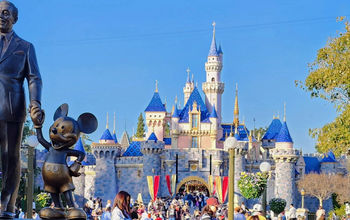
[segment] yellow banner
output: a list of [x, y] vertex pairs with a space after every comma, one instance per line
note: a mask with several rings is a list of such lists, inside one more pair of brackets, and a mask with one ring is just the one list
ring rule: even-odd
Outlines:
[[171, 177], [171, 190], [174, 196], [176, 194], [175, 189], [176, 191], [176, 174], [173, 174]]
[[220, 176], [216, 176], [216, 190], [217, 188], [216, 193], [217, 193], [218, 199], [221, 203], [222, 200], [222, 195], [223, 197], [222, 192], [222, 185], [221, 178]]
[[212, 195], [213, 191], [213, 177], [214, 176], [210, 175], [208, 177], [208, 184], [209, 188], [208, 191], [209, 189], [209, 194]]
[[151, 197], [151, 200], [153, 200], [154, 196], [154, 187], [153, 180], [153, 176], [147, 176], [148, 187], [149, 189], [149, 193]]

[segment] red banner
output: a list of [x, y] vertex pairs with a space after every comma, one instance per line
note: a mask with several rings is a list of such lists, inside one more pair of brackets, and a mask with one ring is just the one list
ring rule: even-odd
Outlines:
[[216, 191], [216, 181], [214, 177], [213, 187], [213, 191], [212, 195], [215, 195]]
[[166, 175], [166, 180], [167, 186], [170, 196], [172, 196], [171, 186], [171, 182], [170, 177], [169, 175]]
[[157, 197], [159, 186], [160, 180], [160, 176], [158, 175], [156, 176], [154, 176], [154, 196], [153, 200], [155, 201]]
[[224, 176], [226, 177], [223, 177], [222, 190], [222, 201], [223, 199], [222, 203], [224, 203], [227, 197], [228, 187], [229, 183], [228, 185], [229, 181], [228, 176]]

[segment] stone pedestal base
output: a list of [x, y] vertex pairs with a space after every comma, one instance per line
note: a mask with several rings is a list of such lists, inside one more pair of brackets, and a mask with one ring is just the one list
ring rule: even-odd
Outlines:
[[296, 212], [297, 218], [298, 220], [300, 219], [307, 220], [308, 216], [308, 214], [309, 210], [304, 208], [298, 208]]

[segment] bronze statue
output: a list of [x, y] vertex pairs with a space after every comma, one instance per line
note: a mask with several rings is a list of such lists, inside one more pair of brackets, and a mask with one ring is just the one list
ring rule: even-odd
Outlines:
[[[6, 1], [1, 1], [0, 4], [0, 95], [0, 144], [1, 152], [2, 174], [1, 209], [0, 218], [13, 218], [15, 210], [15, 202], [17, 197], [20, 178], [20, 147], [21, 143], [23, 126], [26, 116], [26, 107], [24, 90], [23, 85], [25, 78], [28, 82], [28, 87], [30, 98], [30, 112], [34, 109], [41, 109], [41, 91], [42, 83], [37, 62], [34, 48], [32, 44], [18, 37], [12, 29], [18, 18], [18, 11], [13, 3]], [[40, 111], [32, 118], [37, 121], [40, 121], [42, 117], [42, 111]]]
[[[81, 209], [75, 207], [73, 192], [75, 188], [72, 181], [72, 176], [80, 176], [79, 170], [82, 162], [85, 156], [85, 153], [76, 150], [70, 149], [78, 140], [81, 132], [88, 134], [94, 132], [97, 128], [97, 119], [92, 113], [84, 113], [79, 116], [77, 120], [67, 116], [68, 112], [68, 105], [63, 103], [56, 111], [54, 117], [54, 122], [49, 129], [50, 135], [51, 143], [47, 142], [43, 137], [41, 128], [43, 120], [37, 120], [33, 117], [33, 122], [36, 127], [37, 135], [39, 142], [48, 150], [48, 154], [42, 168], [42, 173], [45, 191], [49, 192], [54, 203], [54, 208], [44, 208], [39, 212], [39, 216], [43, 219], [86, 219], [86, 213]], [[60, 193], [64, 196], [66, 203], [69, 207], [66, 214], [60, 200]], [[67, 162], [67, 157], [72, 156], [77, 158], [69, 168]], [[32, 115], [40, 114], [40, 111], [43, 116], [43, 111], [38, 109], [34, 109]]]

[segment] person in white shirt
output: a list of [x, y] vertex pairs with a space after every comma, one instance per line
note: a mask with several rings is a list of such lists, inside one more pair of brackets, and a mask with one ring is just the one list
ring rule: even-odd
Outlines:
[[323, 215], [324, 217], [326, 213], [325, 212], [325, 211], [322, 206], [319, 206], [319, 208], [316, 213], [316, 220], [319, 220]]
[[293, 204], [290, 205], [289, 214], [289, 219], [292, 220], [296, 220], [297, 219], [296, 216], [296, 210], [294, 206], [293, 205]]
[[131, 220], [130, 213], [130, 194], [124, 191], [120, 191], [116, 196], [114, 200], [112, 215], [111, 220]]

